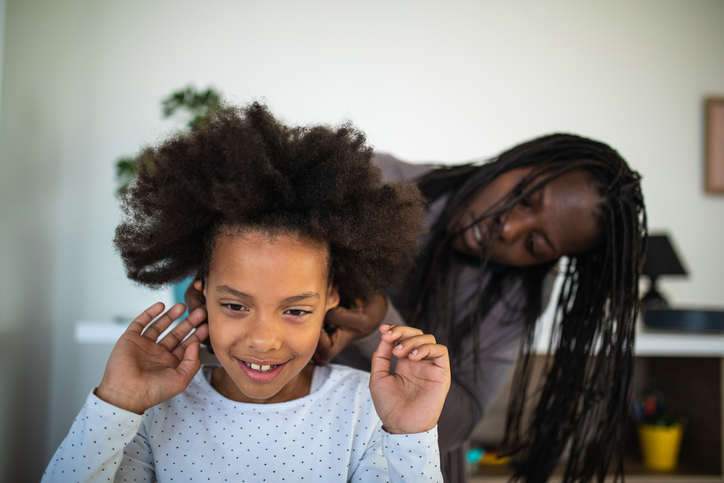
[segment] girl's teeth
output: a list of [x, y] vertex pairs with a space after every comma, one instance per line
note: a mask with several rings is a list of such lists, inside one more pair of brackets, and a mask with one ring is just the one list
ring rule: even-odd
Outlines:
[[273, 368], [277, 368], [277, 365], [271, 366], [273, 365], [259, 365], [252, 363], [245, 362], [246, 365], [254, 370], [261, 372], [266, 372]]

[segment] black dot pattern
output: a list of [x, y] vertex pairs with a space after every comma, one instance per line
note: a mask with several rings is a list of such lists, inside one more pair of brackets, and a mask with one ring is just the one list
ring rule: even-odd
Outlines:
[[43, 478], [43, 482], [224, 482], [327, 482], [331, 481], [378, 482], [442, 482], [436, 428], [424, 433], [395, 436], [383, 431], [369, 392], [369, 374], [343, 366], [330, 365], [315, 368], [310, 395], [278, 404], [247, 404], [226, 399], [213, 389], [207, 378], [213, 367], [203, 367], [183, 394], [150, 409], [142, 416], [119, 409], [104, 402], [91, 393], [66, 438], [52, 459]]

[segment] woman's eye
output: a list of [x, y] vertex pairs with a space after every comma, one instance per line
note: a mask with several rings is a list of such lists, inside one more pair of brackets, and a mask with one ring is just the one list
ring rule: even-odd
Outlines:
[[535, 245], [535, 241], [533, 236], [528, 237], [527, 247], [528, 251], [535, 257], [536, 256]]
[[300, 309], [288, 309], [283, 313], [288, 314], [297, 317], [302, 316], [306, 314], [310, 314], [312, 312]]
[[532, 192], [530, 193], [529, 193], [520, 200], [519, 204], [526, 208], [533, 207], [536, 203], [537, 201], [536, 196], [539, 196], [537, 192]]

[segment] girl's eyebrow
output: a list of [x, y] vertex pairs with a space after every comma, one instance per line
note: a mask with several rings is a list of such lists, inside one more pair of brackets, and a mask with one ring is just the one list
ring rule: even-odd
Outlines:
[[[241, 292], [230, 287], [225, 285], [221, 285], [216, 287], [216, 292], [231, 295], [236, 297], [245, 298], [253, 300], [254, 297], [248, 294]], [[308, 292], [289, 297], [282, 301], [286, 303], [300, 301], [308, 299], [319, 299], [320, 297], [318, 293], [314, 292]]]
[[231, 295], [238, 297], [249, 298], [253, 299], [253, 297], [249, 295], [242, 292], [236, 290], [228, 286], [224, 285], [219, 285], [221, 286], [217, 286], [215, 291], [218, 293], [223, 293]]
[[309, 293], [305, 293], [298, 295], [286, 298], [283, 302], [289, 303], [290, 302], [295, 302], [310, 299], [318, 299], [320, 298], [319, 294], [318, 294], [314, 292], [307, 292]]

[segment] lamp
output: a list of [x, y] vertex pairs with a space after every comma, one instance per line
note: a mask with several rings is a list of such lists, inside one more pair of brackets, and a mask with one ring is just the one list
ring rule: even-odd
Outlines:
[[658, 235], [650, 235], [648, 239], [648, 243], [642, 270], [642, 275], [648, 276], [651, 283], [648, 291], [642, 299], [643, 308], [649, 310], [655, 310], [668, 309], [669, 305], [665, 298], [657, 290], [656, 283], [659, 276], [666, 275], [687, 275], [687, 271], [685, 270], [670, 241], [666, 234], [660, 234]]

